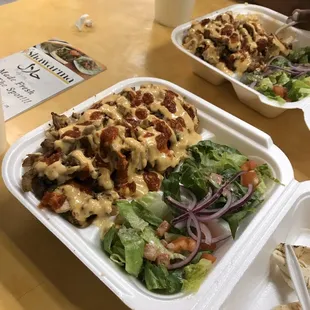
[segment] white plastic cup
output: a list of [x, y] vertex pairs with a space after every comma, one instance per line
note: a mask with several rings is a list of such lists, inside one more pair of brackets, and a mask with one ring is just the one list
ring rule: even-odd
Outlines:
[[171, 27], [175, 27], [191, 20], [193, 9], [196, 0], [155, 0], [155, 20], [159, 23], [165, 26]]
[[5, 126], [3, 110], [1, 94], [0, 92], [0, 156], [5, 151], [7, 144], [5, 130]]

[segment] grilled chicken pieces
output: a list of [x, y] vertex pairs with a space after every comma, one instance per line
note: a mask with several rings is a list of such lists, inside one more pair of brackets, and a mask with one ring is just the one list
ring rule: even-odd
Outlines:
[[114, 201], [120, 198], [135, 197], [145, 194], [149, 191], [155, 191], [159, 190], [164, 173], [168, 168], [176, 166], [186, 155], [187, 147], [196, 143], [200, 140], [200, 136], [196, 131], [198, 127], [198, 119], [195, 107], [187, 102], [179, 95], [171, 91], [156, 85], [146, 85], [137, 90], [131, 88], [125, 89], [119, 94], [113, 94], [92, 105], [89, 109], [79, 115], [75, 113], [70, 117], [52, 113], [53, 126], [46, 132], [46, 138], [41, 145], [42, 149], [40, 153], [31, 154], [24, 160], [23, 165], [26, 171], [22, 178], [22, 187], [24, 191], [33, 191], [41, 201], [40, 207], [46, 207], [61, 214], [74, 224], [80, 227], [85, 227], [97, 217], [103, 217], [111, 214]]
[[234, 16], [230, 11], [217, 16], [215, 19], [204, 19], [199, 22], [194, 22], [188, 32], [183, 41], [183, 46], [192, 53], [226, 73], [231, 74], [236, 73], [240, 75], [245, 72], [250, 72], [263, 69], [266, 63], [271, 57], [281, 55], [288, 55], [291, 48], [290, 44], [281, 40], [272, 34], [268, 34], [260, 23], [256, 15], [241, 15]]

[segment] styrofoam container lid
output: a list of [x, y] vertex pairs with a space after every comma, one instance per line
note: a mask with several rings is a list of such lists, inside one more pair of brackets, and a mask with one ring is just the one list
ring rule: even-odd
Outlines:
[[[196, 56], [183, 47], [182, 43], [185, 36], [193, 21], [181, 25], [174, 29], [171, 36], [172, 41], [177, 48], [188, 56], [191, 60], [194, 72], [209, 82], [215, 85], [222, 84], [226, 80], [231, 82], [240, 101], [267, 117], [275, 117], [289, 109], [294, 109], [298, 108], [303, 110], [306, 124], [310, 129], [310, 97], [308, 97], [296, 102], [289, 102], [282, 104], [268, 98], [262, 94], [239, 81], [236, 77], [225, 73], [214, 66]], [[267, 32], [274, 33], [286, 21], [287, 16], [267, 8], [261, 6], [246, 4], [237, 4], [222, 9], [203, 16], [196, 19], [196, 21], [200, 21], [206, 18], [214, 19], [217, 15], [230, 11], [235, 15], [240, 14], [254, 14], [258, 16], [264, 28]], [[293, 44], [293, 48], [297, 48], [301, 47], [310, 46], [310, 32], [292, 27], [280, 33], [280, 36], [285, 38], [292, 36], [297, 40]]]
[[243, 153], [260, 161], [268, 163], [275, 175], [285, 186], [275, 184], [269, 190], [265, 200], [259, 208], [257, 213], [245, 220], [239, 228], [236, 240], [227, 240], [215, 253], [218, 259], [213, 269], [207, 277], [197, 293], [188, 295], [182, 294], [167, 296], [150, 292], [138, 281], [124, 272], [103, 253], [100, 247], [99, 228], [93, 225], [84, 229], [78, 229], [59, 216], [45, 209], [38, 209], [39, 202], [31, 192], [23, 193], [20, 184], [23, 172], [22, 161], [26, 155], [37, 151], [41, 142], [44, 138], [44, 132], [48, 127], [47, 123], [30, 132], [16, 142], [8, 151], [3, 161], [2, 174], [6, 186], [17, 199], [62, 242], [103, 282], [129, 307], [135, 309], [163, 310], [170, 309], [186, 310], [191, 309], [211, 309], [224, 295], [232, 290], [232, 285], [228, 285], [237, 273], [241, 275], [247, 269], [243, 267], [244, 261], [250, 258], [254, 259], [252, 250], [262, 237], [257, 231], [261, 227], [275, 218], [281, 209], [281, 200], [289, 188], [295, 183], [291, 164], [285, 154], [276, 146], [268, 135], [178, 86], [167, 81], [153, 78], [133, 78], [119, 83], [85, 101], [74, 108], [65, 113], [70, 116], [73, 111], [82, 112], [94, 103], [112, 93], [118, 93], [126, 87], [139, 87], [143, 84], [159, 84], [185, 97], [187, 101], [193, 103], [197, 108], [200, 121], [200, 131], [203, 138], [208, 139], [235, 147]]
[[282, 200], [282, 207], [273, 221], [264, 223], [257, 232], [262, 237], [253, 249], [253, 253], [249, 259], [243, 263], [242, 270], [247, 269], [242, 274], [238, 273], [232, 280], [232, 291], [228, 294], [228, 290], [225, 291], [218, 303], [221, 309], [226, 310], [234, 309], [243, 310], [250, 310], [272, 309], [276, 306], [298, 301], [298, 297], [292, 288], [285, 282], [279, 269], [272, 257], [272, 253], [279, 243], [286, 243], [310, 247], [310, 224], [309, 220], [310, 214], [310, 181], [300, 183], [293, 182]]

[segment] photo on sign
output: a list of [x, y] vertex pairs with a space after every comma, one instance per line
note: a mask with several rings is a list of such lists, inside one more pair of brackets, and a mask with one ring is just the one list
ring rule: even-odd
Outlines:
[[72, 71], [79, 75], [84, 79], [88, 79], [93, 76], [107, 69], [106, 67], [91, 58], [80, 50], [74, 47], [67, 42], [55, 39], [44, 42], [35, 46], [34, 47], [40, 50], [71, 70]]

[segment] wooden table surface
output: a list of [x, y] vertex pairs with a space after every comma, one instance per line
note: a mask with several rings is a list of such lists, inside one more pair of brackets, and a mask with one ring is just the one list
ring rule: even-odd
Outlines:
[[[152, 76], [169, 80], [185, 88], [199, 96], [270, 134], [275, 142], [288, 156], [295, 170], [295, 177], [300, 181], [310, 179], [310, 133], [304, 123], [301, 111], [289, 111], [274, 119], [266, 119], [239, 102], [230, 84], [226, 84], [216, 87], [193, 75], [189, 62], [172, 44], [170, 40], [171, 30], [153, 22], [154, 10], [153, 0], [21, 0], [0, 7], [0, 25], [2, 41], [0, 52], [1, 58], [50, 38], [56, 37], [68, 41], [107, 66], [109, 70], [8, 121], [6, 125], [8, 143], [11, 144], [26, 133], [50, 119], [50, 111], [60, 113], [76, 105], [93, 95], [123, 79], [138, 76]], [[0, 309], [54, 310], [81, 309], [127, 309], [71, 252], [28, 212], [7, 190], [0, 179]], [[229, 0], [197, 0], [194, 12], [195, 17], [235, 3]], [[78, 32], [73, 26], [77, 18], [87, 12], [94, 21], [94, 27], [86, 32]]]

